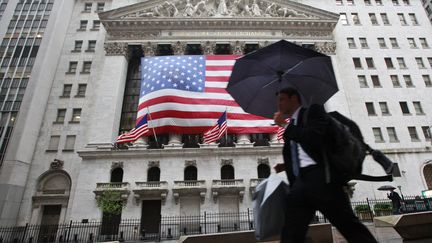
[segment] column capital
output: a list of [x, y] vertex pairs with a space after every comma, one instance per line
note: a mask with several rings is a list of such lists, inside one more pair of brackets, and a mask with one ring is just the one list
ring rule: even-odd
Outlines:
[[106, 42], [104, 43], [104, 47], [106, 54], [106, 56], [120, 56], [122, 55], [128, 58], [130, 54], [129, 52], [128, 45], [127, 43], [119, 42]]
[[242, 41], [235, 41], [237, 42], [232, 42], [231, 45], [233, 48], [232, 47], [233, 53], [233, 54], [238, 55], [243, 55], [245, 46], [246, 43]]
[[142, 48], [144, 56], [155, 56], [157, 47], [157, 45], [153, 43], [149, 42], [148, 42], [144, 44], [142, 44]]
[[206, 41], [206, 42], [202, 44], [203, 48], [203, 51], [205, 55], [210, 55], [214, 54], [215, 49], [216, 47], [216, 43], [214, 42]]
[[186, 49], [187, 43], [178, 41], [176, 43], [172, 44], [173, 52], [174, 50], [174, 55], [184, 55], [186, 51]]

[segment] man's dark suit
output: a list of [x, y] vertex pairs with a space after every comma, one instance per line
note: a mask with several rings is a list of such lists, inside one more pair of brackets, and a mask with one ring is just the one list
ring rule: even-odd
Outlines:
[[[331, 183], [326, 183], [324, 160], [323, 156], [327, 146], [331, 143], [331, 137], [328, 133], [329, 119], [323, 107], [318, 105], [313, 105], [307, 110], [302, 108], [299, 113], [297, 125], [290, 123], [287, 127], [284, 134], [285, 143], [283, 153], [285, 168], [290, 184], [290, 192], [287, 199], [287, 215], [286, 224], [281, 234], [281, 242], [298, 243], [303, 243], [308, 226], [317, 210], [321, 211], [324, 215], [344, 236], [351, 243], [355, 242], [362, 243], [375, 243], [377, 242], [368, 230], [358, 219], [353, 212], [346, 194], [343, 190], [343, 184], [338, 179], [336, 173], [330, 173]], [[291, 139], [302, 146], [302, 148], [317, 164], [300, 169], [300, 174], [298, 177], [294, 176], [291, 155]]]

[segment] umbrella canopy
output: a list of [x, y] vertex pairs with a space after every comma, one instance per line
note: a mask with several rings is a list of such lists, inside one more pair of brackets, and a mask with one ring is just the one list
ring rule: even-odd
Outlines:
[[278, 110], [276, 93], [283, 88], [288, 87], [293, 87], [300, 93], [303, 106], [308, 106], [312, 104], [323, 104], [333, 95], [338, 91], [337, 83], [335, 77], [330, 57], [320, 53], [302, 47], [284, 40], [277, 42], [246, 55], [236, 60], [227, 88], [227, 90], [235, 100], [246, 112], [257, 115], [269, 118], [273, 118], [273, 114]]
[[378, 190], [383, 191], [393, 190], [396, 189], [396, 188], [390, 185], [386, 185], [379, 187]]

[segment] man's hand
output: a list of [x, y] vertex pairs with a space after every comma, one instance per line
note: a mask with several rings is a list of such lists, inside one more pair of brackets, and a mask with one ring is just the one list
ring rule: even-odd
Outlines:
[[285, 171], [285, 164], [283, 163], [280, 163], [276, 164], [273, 168], [275, 169], [276, 173], [281, 173], [279, 172]]
[[283, 115], [284, 114], [280, 112], [276, 112], [275, 114], [274, 112], [274, 120], [275, 124], [280, 125], [278, 126], [284, 127], [287, 123]]

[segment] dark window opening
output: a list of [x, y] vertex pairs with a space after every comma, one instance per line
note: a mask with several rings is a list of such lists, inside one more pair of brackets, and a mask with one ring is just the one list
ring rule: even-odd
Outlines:
[[150, 167], [152, 168], [148, 169], [147, 180], [149, 182], [156, 181], [160, 181], [160, 169], [157, 167]]
[[123, 169], [121, 168], [115, 168], [115, 169], [111, 171], [111, 177], [110, 182], [122, 182], [123, 178]]
[[246, 44], [244, 50], [244, 54], [247, 54], [251, 52], [255, 51], [259, 49], [259, 45], [257, 44]]
[[199, 143], [202, 143], [202, 135], [196, 134], [183, 134], [182, 137], [183, 148], [200, 148]]
[[270, 167], [266, 164], [260, 164], [259, 166], [258, 164], [257, 170], [258, 174], [258, 178], [268, 178], [270, 175]]
[[158, 149], [163, 148], [163, 145], [167, 145], [169, 140], [169, 135], [167, 134], [159, 134], [161, 135], [156, 135], [157, 141], [156, 140], [154, 136], [152, 135], [148, 137], [148, 144], [149, 144], [148, 148], [151, 149]]
[[158, 44], [157, 47], [157, 52], [156, 50], [157, 56], [161, 56], [174, 55], [174, 52], [171, 45], [169, 44]]
[[219, 147], [234, 147], [236, 142], [237, 142], [237, 138], [236, 134], [227, 134], [227, 136], [224, 135], [220, 138], [219, 143]]
[[184, 180], [186, 181], [190, 181], [190, 180], [194, 181], [197, 180], [197, 168], [194, 166], [187, 166], [184, 171]]
[[261, 133], [259, 134], [251, 134], [251, 141], [254, 145], [255, 146], [269, 146], [270, 136], [269, 134], [265, 134]]
[[203, 52], [202, 48], [200, 44], [187, 44], [186, 49], [186, 55], [202, 55], [203, 53]]
[[228, 179], [232, 179], [236, 178], [234, 176], [234, 170], [233, 166], [229, 165], [225, 165], [221, 167], [221, 179], [223, 180]]
[[231, 46], [230, 44], [216, 44], [216, 47], [214, 53], [217, 55], [225, 55], [230, 54], [232, 53]]

